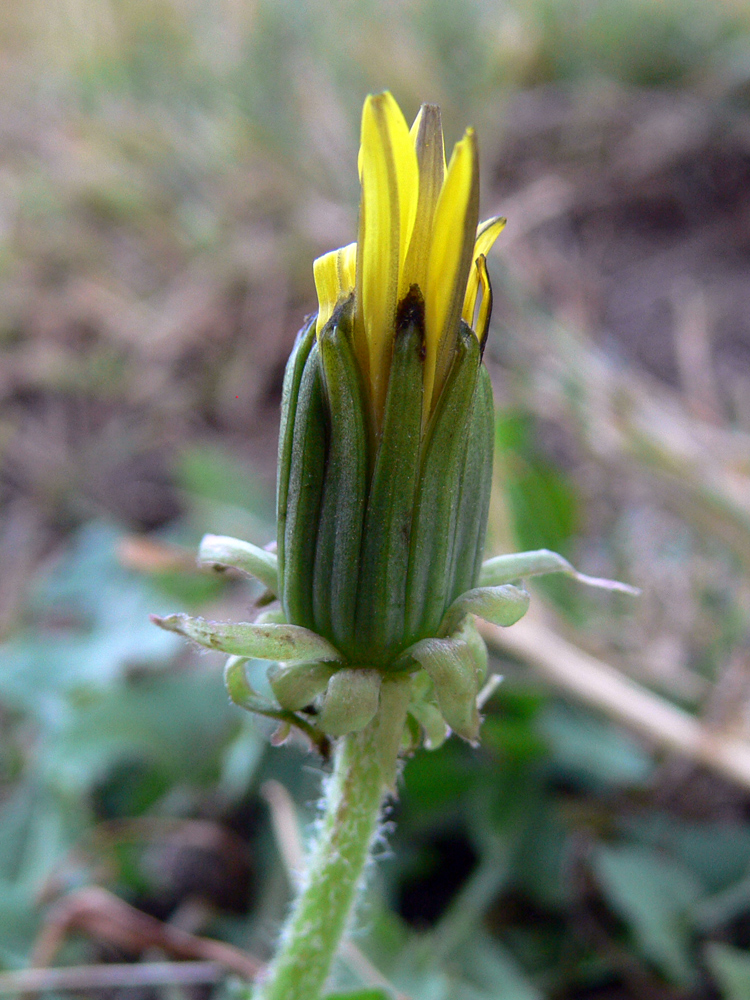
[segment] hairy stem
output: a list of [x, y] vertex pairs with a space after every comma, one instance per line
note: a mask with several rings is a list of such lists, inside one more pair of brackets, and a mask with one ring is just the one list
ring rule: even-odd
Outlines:
[[[282, 934], [279, 950], [264, 981], [256, 989], [253, 1000], [318, 1000], [349, 917], [377, 827], [383, 795], [390, 783], [398, 746], [392, 736], [394, 720], [400, 737], [406, 709], [405, 697], [397, 697], [392, 712], [384, 712], [383, 700], [379, 714], [364, 730], [339, 738], [335, 749], [333, 773], [326, 782], [324, 819], [305, 874], [305, 884]], [[384, 714], [397, 716], [386, 721]]]

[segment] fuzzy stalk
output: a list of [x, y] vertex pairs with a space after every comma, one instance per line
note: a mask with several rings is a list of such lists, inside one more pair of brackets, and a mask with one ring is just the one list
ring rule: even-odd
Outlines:
[[325, 784], [323, 821], [308, 864], [304, 886], [282, 933], [279, 950], [263, 982], [256, 987], [252, 1000], [318, 1000], [327, 978], [331, 964], [347, 924], [378, 825], [381, 805], [388, 783], [383, 758], [382, 720], [379, 714], [365, 729], [340, 738], [335, 747], [333, 772]]

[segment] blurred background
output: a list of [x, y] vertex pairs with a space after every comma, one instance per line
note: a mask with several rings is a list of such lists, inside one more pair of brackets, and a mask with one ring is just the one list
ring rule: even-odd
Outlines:
[[[388, 87], [411, 119], [423, 99], [441, 104], [449, 149], [470, 122], [479, 130], [482, 158], [482, 214], [510, 218], [490, 262], [496, 305], [486, 358], [495, 384], [498, 450], [487, 554], [544, 546], [560, 551], [582, 570], [642, 586], [641, 599], [589, 591], [567, 578], [532, 585], [532, 614], [512, 630], [487, 632], [503, 683], [488, 701], [481, 749], [454, 740], [409, 760], [358, 921], [359, 931], [335, 970], [341, 990], [386, 983], [404, 1000], [750, 1000], [750, 8], [740, 0], [388, 0], [32, 0], [2, 5], [0, 47], [0, 963], [0, 991], [18, 994], [25, 965], [71, 966], [69, 981], [38, 980], [48, 995], [147, 1000], [224, 1000], [238, 995], [234, 977], [267, 960], [289, 900], [300, 827], [313, 820], [322, 766], [300, 746], [270, 747], [268, 726], [226, 704], [219, 656], [198, 654], [149, 624], [148, 613], [184, 610], [216, 618], [245, 618], [258, 594], [245, 582], [198, 573], [193, 554], [204, 531], [271, 541], [278, 408], [284, 363], [303, 316], [315, 308], [312, 258], [356, 237], [358, 126], [364, 95]], [[150, 985], [148, 969], [167, 957], [210, 961], [198, 986], [173, 971]], [[91, 971], [99, 963], [131, 963], [119, 986], [104, 989]]]

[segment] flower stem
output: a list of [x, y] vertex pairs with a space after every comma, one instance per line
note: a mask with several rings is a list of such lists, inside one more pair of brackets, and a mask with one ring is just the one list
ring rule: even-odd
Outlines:
[[325, 786], [325, 812], [318, 838], [311, 855], [303, 889], [295, 904], [281, 938], [280, 948], [263, 982], [256, 989], [253, 1000], [318, 1000], [340, 940], [345, 930], [377, 828], [382, 800], [392, 781], [408, 697], [407, 689], [397, 692], [394, 686], [392, 699], [381, 699], [381, 711], [364, 730], [340, 738], [336, 743], [333, 772]]

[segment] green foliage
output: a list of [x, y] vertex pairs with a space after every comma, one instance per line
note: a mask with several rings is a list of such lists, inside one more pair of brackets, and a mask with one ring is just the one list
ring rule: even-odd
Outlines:
[[594, 787], [633, 787], [645, 783], [653, 771], [653, 762], [640, 743], [624, 731], [596, 717], [572, 706], [557, 704], [549, 707], [540, 718], [540, 730], [552, 749], [556, 768], [560, 768], [568, 777]]
[[578, 0], [542, 0], [531, 8], [542, 29], [544, 40], [538, 51], [538, 73], [548, 79], [579, 79], [585, 75], [599, 75], [643, 86], [650, 86], [680, 83], [741, 30], [741, 19], [735, 19], [719, 6], [709, 8], [693, 0], [670, 0], [657, 4], [644, 0], [630, 0], [626, 3], [609, 0], [591, 6]]
[[701, 887], [694, 874], [680, 864], [644, 847], [631, 845], [616, 847], [601, 846], [595, 857], [595, 868], [606, 898], [636, 936], [646, 956], [656, 963], [665, 975], [682, 986], [689, 986], [696, 980], [695, 968], [690, 957], [690, 910], [701, 896]]
[[5, 645], [0, 680], [0, 695], [7, 706], [40, 717], [48, 717], [62, 710], [62, 704], [72, 696], [103, 689], [121, 679], [127, 670], [158, 667], [177, 649], [177, 641], [151, 627], [148, 615], [165, 599], [142, 578], [118, 565], [114, 549], [121, 535], [113, 527], [93, 523], [83, 530], [69, 556], [58, 563], [31, 599], [26, 628]]
[[461, 964], [464, 974], [483, 991], [476, 993], [477, 998], [481, 996], [498, 1000], [542, 1000], [543, 994], [529, 979], [511, 952], [496, 940], [480, 930], [465, 945], [461, 950]]
[[192, 495], [199, 496], [221, 503], [252, 511], [267, 509], [271, 499], [259, 488], [257, 479], [250, 465], [237, 460], [236, 456], [216, 447], [196, 446], [182, 452], [176, 472], [181, 486]]
[[369, 989], [364, 989], [351, 992], [327, 994], [322, 1000], [391, 1000], [392, 995], [381, 990], [377, 989], [373, 990]]
[[[534, 420], [526, 413], [509, 411], [498, 415], [496, 426], [496, 461], [511, 519], [515, 545], [518, 551], [548, 549], [570, 556], [571, 545], [580, 523], [580, 500], [571, 479], [544, 454], [537, 441]], [[576, 590], [558, 577], [541, 579], [538, 585], [541, 591], [570, 611], [576, 611], [579, 602]]]
[[579, 521], [579, 502], [573, 485], [561, 470], [557, 468], [543, 455], [536, 442], [533, 422], [529, 416], [518, 413], [498, 414], [497, 425], [498, 458], [508, 501], [511, 508], [519, 550], [549, 549], [565, 554]]
[[179, 485], [188, 499], [191, 519], [197, 526], [196, 543], [204, 533], [207, 524], [215, 534], [232, 536], [264, 544], [274, 538], [273, 517], [273, 496], [261, 488], [251, 466], [217, 446], [195, 446], [183, 451], [177, 463], [175, 472]]
[[707, 947], [706, 955], [707, 962], [721, 988], [723, 1000], [750, 1000], [750, 954], [731, 947], [714, 942]]
[[[221, 681], [220, 665], [173, 670], [170, 665], [181, 646], [179, 640], [152, 627], [147, 614], [165, 600], [152, 580], [122, 568], [116, 559], [121, 534], [107, 525], [91, 524], [35, 590], [25, 626], [0, 652], [0, 701], [12, 722], [0, 732], [7, 761], [14, 746], [16, 764], [1, 775], [0, 815], [0, 963], [15, 964], [27, 956], [39, 919], [38, 895], [51, 879], [74, 887], [91, 879], [87, 861], [73, 863], [72, 849], [86, 841], [98, 819], [118, 819], [160, 814], [170, 796], [188, 802], [218, 786], [228, 802], [245, 794], [259, 760], [261, 743], [257, 729], [249, 730], [227, 702]], [[141, 876], [132, 875], [131, 889], [142, 888]], [[125, 888], [130, 877], [123, 868]]]
[[62, 787], [84, 790], [91, 787], [92, 781], [104, 774], [120, 761], [136, 760], [157, 770], [162, 776], [165, 790], [176, 784], [209, 786], [217, 781], [222, 751], [238, 727], [238, 719], [231, 710], [221, 686], [217, 672], [184, 676], [176, 675], [136, 678], [121, 688], [111, 690], [101, 697], [78, 706], [69, 723], [61, 732], [49, 763]]
[[742, 881], [750, 868], [750, 826], [737, 819], [693, 821], [673, 817], [653, 809], [645, 814], [628, 818], [624, 825], [625, 830], [641, 842], [661, 851], [666, 851], [695, 872], [709, 893], [718, 893]]
[[[745, 822], [683, 821], [663, 812], [634, 810], [627, 804], [643, 797], [654, 778], [653, 761], [637, 741], [605, 720], [561, 702], [512, 676], [492, 697], [484, 724], [482, 747], [476, 751], [451, 738], [437, 751], [417, 753], [404, 767], [396, 831], [390, 835], [394, 857], [380, 866], [361, 944], [395, 985], [417, 999], [531, 1000], [617, 975], [608, 958], [579, 947], [565, 965], [559, 959], [569, 924], [581, 902], [574, 874], [582, 817], [592, 837], [591, 875], [598, 898], [616, 919], [619, 939], [657, 973], [682, 985], [699, 981], [699, 936], [725, 928], [746, 907], [750, 836]], [[2, 732], [4, 797], [0, 806], [0, 961], [12, 965], [24, 960], [39, 924], [38, 893], [53, 877], [72, 887], [92, 880], [89, 857], [72, 865], [72, 849], [86, 843], [100, 820], [184, 815], [208, 796], [230, 807], [275, 773], [295, 788], [290, 752], [265, 754], [255, 723], [226, 703], [218, 663], [193, 658], [189, 669], [170, 667], [186, 648], [146, 623], [146, 612], [174, 602], [159, 591], [159, 577], [143, 577], [122, 568], [115, 559], [120, 536], [113, 528], [92, 524], [35, 590], [23, 629], [6, 644], [0, 675], [0, 698], [11, 714]], [[107, 857], [114, 865], [112, 887], [135, 896], [157, 891], [135, 845], [115, 845]], [[432, 928], [409, 927], [392, 912], [408, 885], [443, 898]], [[710, 969], [729, 1000], [741, 997], [744, 954], [712, 946], [706, 954]], [[453, 865], [442, 844], [463, 844], [473, 860], [459, 882], [446, 891], [436, 888]], [[34, 721], [34, 758], [27, 757], [28, 722]], [[522, 900], [535, 916], [528, 921], [512, 901]], [[237, 926], [252, 928], [257, 917], [251, 909]], [[356, 990], [349, 971], [339, 989]], [[607, 801], [620, 803], [609, 816], [603, 811]]]

